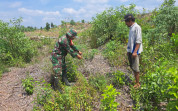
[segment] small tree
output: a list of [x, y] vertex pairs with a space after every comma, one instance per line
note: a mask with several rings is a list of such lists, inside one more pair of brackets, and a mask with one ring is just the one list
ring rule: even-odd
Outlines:
[[46, 26], [47, 27], [45, 27], [48, 32], [50, 28], [50, 25], [47, 21]]
[[61, 26], [63, 26], [63, 28], [66, 24], [66, 22], [65, 21], [61, 21]]
[[176, 33], [178, 30], [178, 25], [177, 27], [178, 21], [178, 19], [176, 19], [178, 15], [178, 7], [175, 6], [175, 0], [164, 0], [163, 4], [161, 6], [158, 11], [157, 9], [155, 12], [156, 13], [152, 15], [154, 26], [155, 24], [155, 28], [154, 28], [147, 34], [149, 41], [150, 44], [154, 44], [164, 42], [166, 40], [170, 40], [170, 39], [172, 35], [172, 33]]
[[54, 25], [51, 21], [51, 28], [54, 28]]
[[85, 20], [83, 18], [82, 23], [85, 23]]
[[71, 25], [75, 25], [75, 21], [73, 20], [71, 20], [70, 23]]
[[106, 86], [106, 88], [103, 92], [102, 96], [105, 98], [101, 99], [102, 107], [103, 107], [105, 111], [117, 111], [117, 105], [118, 107], [119, 103], [115, 102], [115, 99], [118, 94], [120, 94], [120, 92], [117, 92], [115, 88], [114, 89], [113, 85], [110, 84], [109, 86]]

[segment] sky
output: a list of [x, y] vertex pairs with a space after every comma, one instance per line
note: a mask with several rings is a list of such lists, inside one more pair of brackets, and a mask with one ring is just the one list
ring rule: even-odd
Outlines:
[[[22, 17], [24, 21], [20, 24], [26, 26], [31, 26], [40, 28], [41, 27], [45, 27], [46, 23], [46, 22], [51, 23], [51, 22], [56, 25], [60, 25], [62, 20], [68, 22], [73, 19], [75, 22], [80, 21], [83, 19], [88, 22], [92, 20], [92, 17], [95, 17], [97, 13], [100, 13], [110, 7], [118, 7], [122, 5], [129, 6], [129, 4], [133, 4], [132, 3], [136, 5], [136, 9], [141, 10], [144, 8], [147, 10], [152, 10], [159, 7], [163, 2], [165, 0], [0, 0], [0, 20], [5, 21], [3, 22], [8, 22], [14, 18], [18, 19], [18, 18]], [[175, 5], [178, 6], [178, 0], [176, 0], [176, 1]]]

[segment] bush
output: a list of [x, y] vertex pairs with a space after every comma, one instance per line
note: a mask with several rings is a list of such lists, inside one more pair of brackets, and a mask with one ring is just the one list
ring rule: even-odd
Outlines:
[[72, 60], [75, 59], [69, 56], [67, 56], [66, 59], [67, 73], [67, 77], [70, 82], [72, 82], [76, 81], [77, 77], [77, 67], [79, 66], [75, 65], [75, 61]]
[[23, 86], [25, 90], [28, 95], [32, 95], [34, 91], [34, 79], [32, 77], [28, 76], [26, 79], [22, 80], [22, 86]]
[[96, 74], [98, 75], [93, 76], [95, 75], [89, 77], [89, 84], [95, 88], [96, 89], [100, 91], [101, 92], [106, 88], [107, 82], [107, 81], [104, 75]]
[[120, 21], [119, 22], [117, 25], [116, 32], [116, 38], [122, 42], [120, 43], [127, 43], [128, 42], [129, 32], [129, 28], [126, 26], [124, 22]]
[[62, 26], [61, 30], [59, 32], [59, 38], [67, 33], [67, 28], [65, 24], [64, 26]]
[[175, 0], [164, 0], [164, 1], [160, 8], [158, 9], [160, 10], [156, 10], [155, 14], [152, 15], [153, 20], [152, 20], [154, 24], [155, 27], [149, 31], [149, 33], [147, 35], [148, 41], [149, 39], [150, 44], [160, 44], [160, 43], [165, 41], [169, 41], [171, 36], [172, 36], [172, 33], [178, 32], [178, 28], [177, 26], [178, 22], [177, 18], [178, 14], [178, 7], [175, 6], [174, 3], [175, 5]]
[[168, 106], [167, 104], [167, 109], [173, 111], [174, 110], [178, 110], [178, 92], [177, 94], [178, 90], [178, 78], [177, 74], [178, 74], [177, 70], [174, 68], [170, 68], [168, 71], [168, 72], [170, 75], [171, 81], [172, 79], [172, 84], [170, 84], [168, 88], [169, 92], [168, 93], [169, 97]]
[[85, 22], [84, 18], [83, 20], [81, 20], [82, 23], [86, 23]]
[[50, 27], [50, 25], [47, 21], [45, 29], [48, 31], [49, 31]]
[[126, 65], [126, 61], [127, 59], [125, 55], [126, 55], [126, 50], [122, 43], [120, 41], [114, 40], [115, 41], [110, 41], [106, 44], [104, 49], [103, 52], [104, 57], [108, 59], [109, 63], [114, 66], [122, 66]]
[[111, 81], [110, 82], [116, 87], [123, 87], [121, 86], [125, 85], [125, 81], [126, 81], [125, 77], [125, 73], [121, 72], [122, 71], [118, 71], [114, 73], [112, 73], [111, 77]]
[[171, 44], [172, 42], [171, 46], [172, 44], [172, 50], [173, 48], [174, 52], [178, 53], [178, 34], [174, 34], [173, 32], [171, 39]]
[[102, 105], [102, 107], [105, 109], [103, 110], [110, 111], [117, 111], [117, 105], [118, 107], [119, 103], [115, 102], [115, 97], [119, 94], [121, 94], [115, 90], [117, 89], [114, 89], [112, 85], [105, 87], [108, 88], [103, 91], [104, 93], [101, 95], [105, 98], [101, 99]]
[[[63, 89], [63, 93], [55, 92], [51, 89], [49, 84], [44, 84], [43, 88], [40, 88], [41, 91], [39, 92], [36, 100], [36, 104], [34, 108], [34, 110], [46, 110], [50, 111], [59, 110], [78, 110], [76, 111], [83, 110], [81, 111], [86, 110], [88, 111], [92, 110], [94, 104], [92, 103], [94, 102], [98, 99], [98, 95], [95, 89], [94, 89], [90, 86], [89, 86], [84, 77], [83, 78], [81, 74], [78, 75], [80, 75], [77, 82], [76, 82], [74, 86], [70, 86], [70, 87], [67, 86], [65, 87], [61, 85], [62, 89]], [[39, 106], [40, 105], [42, 106]]]
[[[168, 61], [163, 62], [162, 59], [155, 64], [153, 65], [155, 70], [153, 71], [151, 70], [145, 75], [141, 78], [141, 82], [142, 84], [140, 90], [136, 91], [134, 95], [134, 92], [130, 93], [135, 96], [132, 98], [138, 102], [144, 103], [143, 104], [143, 108], [145, 108], [147, 110], [159, 110], [161, 109], [160, 105], [162, 102], [167, 103], [168, 103], [168, 107], [174, 109], [177, 107], [173, 106], [174, 103], [175, 105], [178, 101], [175, 99], [178, 97], [176, 97], [178, 89], [177, 88], [178, 85], [176, 81], [177, 81], [177, 77], [175, 76], [177, 73], [176, 68], [173, 67], [169, 68], [167, 67], [171, 65], [170, 64]], [[140, 97], [136, 96], [139, 92], [139, 96]]]
[[109, 8], [111, 9], [107, 10], [100, 14], [97, 14], [96, 18], [93, 18], [91, 33], [90, 32], [91, 36], [91, 47], [94, 48], [95, 48], [103, 44], [107, 41], [111, 39], [114, 35], [117, 23], [117, 18], [115, 14], [113, 13], [115, 13], [113, 8]]
[[48, 38], [43, 38], [41, 39], [42, 45], [51, 45], [52, 41], [52, 39]]
[[71, 20], [70, 23], [70, 25], [75, 25], [76, 24], [74, 20]]
[[95, 54], [97, 54], [99, 51], [97, 49], [93, 49], [89, 50], [89, 48], [83, 55], [83, 57], [87, 60], [92, 60], [94, 58]]
[[128, 34], [129, 33], [124, 31], [127, 30], [128, 30], [124, 24], [121, 20], [122, 20], [126, 13], [131, 13], [135, 15], [137, 13], [138, 13], [136, 9], [134, 4], [132, 4], [127, 8], [123, 6], [115, 8], [117, 9], [112, 8], [108, 8], [110, 9], [104, 11], [100, 14], [97, 14], [96, 18], [93, 18], [92, 25], [92, 27], [90, 31], [91, 41], [91, 47], [94, 48], [95, 48], [102, 45], [110, 40], [111, 40], [117, 37], [118, 38], [119, 38], [125, 42], [126, 42], [126, 37]]
[[35, 55], [37, 51], [35, 47], [34, 48], [34, 43], [27, 37], [25, 37], [24, 33], [20, 31], [18, 27], [20, 23], [19, 24], [19, 20], [16, 20], [12, 22], [12, 25], [8, 24], [10, 23], [5, 23], [1, 21], [0, 22], [0, 30], [2, 33], [0, 35], [0, 61], [5, 64], [10, 64], [12, 66], [14, 65], [16, 60], [19, 60], [23, 62], [30, 62], [31, 58]]

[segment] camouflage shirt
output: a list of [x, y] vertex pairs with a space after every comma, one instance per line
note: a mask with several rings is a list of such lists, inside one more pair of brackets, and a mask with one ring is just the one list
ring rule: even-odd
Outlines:
[[55, 55], [59, 57], [60, 58], [61, 56], [61, 58], [67, 55], [68, 52], [73, 58], [76, 57], [79, 51], [78, 50], [73, 44], [72, 40], [68, 39], [66, 35], [65, 35], [60, 38], [59, 39], [57, 43], [56, 41], [55, 47], [52, 52], [53, 57]]

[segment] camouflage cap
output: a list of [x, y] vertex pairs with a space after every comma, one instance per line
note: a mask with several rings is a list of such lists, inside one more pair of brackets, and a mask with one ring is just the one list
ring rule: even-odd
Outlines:
[[73, 37], [78, 38], [76, 30], [72, 29], [70, 29], [67, 33], [69, 37]]

